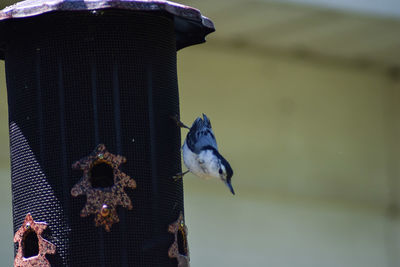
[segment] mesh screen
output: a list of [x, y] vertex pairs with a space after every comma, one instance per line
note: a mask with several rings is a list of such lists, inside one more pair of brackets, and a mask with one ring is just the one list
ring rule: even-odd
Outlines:
[[[180, 131], [168, 117], [179, 112], [176, 66], [176, 48], [173, 21], [166, 14], [112, 11], [103, 11], [99, 13], [58, 13], [12, 22], [8, 24], [6, 59], [11, 149], [14, 233], [20, 227], [26, 214], [30, 211], [35, 221], [45, 221], [50, 225], [43, 236], [57, 246], [57, 254], [47, 256], [53, 266], [177, 266], [176, 260], [168, 258], [168, 249], [175, 238], [168, 231], [168, 225], [175, 221], [183, 207], [183, 192], [182, 183], [173, 181], [172, 176], [180, 171]], [[113, 225], [110, 233], [94, 225], [94, 215], [82, 219], [79, 215], [86, 201], [86, 196], [72, 197], [70, 193], [71, 187], [81, 179], [82, 172], [71, 169], [72, 163], [91, 153], [98, 143], [103, 143], [111, 153], [126, 156], [127, 162], [121, 166], [122, 171], [137, 181], [137, 190], [125, 189], [133, 203], [133, 211], [118, 207], [120, 222]]]

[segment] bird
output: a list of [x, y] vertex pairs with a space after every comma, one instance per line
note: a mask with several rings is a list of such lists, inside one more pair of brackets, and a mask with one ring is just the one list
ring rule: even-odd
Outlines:
[[187, 126], [179, 120], [177, 115], [171, 117], [180, 128], [185, 128], [189, 129], [182, 148], [183, 161], [188, 170], [177, 174], [173, 178], [177, 180], [181, 178], [186, 174], [190, 172], [199, 177], [205, 179], [217, 178], [221, 180], [229, 189], [234, 196], [235, 192], [230, 181], [233, 175], [233, 170], [228, 162], [219, 152], [215, 136], [209, 118], [204, 114], [202, 114], [202, 118], [198, 117], [193, 123], [191, 127]]

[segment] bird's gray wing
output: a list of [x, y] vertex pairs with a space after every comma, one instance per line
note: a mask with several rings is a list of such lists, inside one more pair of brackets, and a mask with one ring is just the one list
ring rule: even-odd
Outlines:
[[186, 142], [190, 150], [195, 153], [199, 153], [203, 147], [210, 146], [218, 150], [216, 141], [214, 133], [213, 133], [210, 121], [204, 113], [203, 115], [203, 119], [199, 117], [194, 121], [186, 138]]

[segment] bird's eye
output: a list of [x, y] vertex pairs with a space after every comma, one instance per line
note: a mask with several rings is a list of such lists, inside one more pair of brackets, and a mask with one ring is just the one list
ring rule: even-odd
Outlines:
[[219, 169], [219, 174], [222, 174], [222, 169]]

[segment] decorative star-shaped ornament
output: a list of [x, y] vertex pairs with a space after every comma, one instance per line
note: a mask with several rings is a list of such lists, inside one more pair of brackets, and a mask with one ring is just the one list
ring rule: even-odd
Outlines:
[[115, 223], [119, 222], [119, 218], [116, 209], [119, 204], [128, 210], [132, 209], [132, 203], [124, 189], [125, 187], [136, 188], [136, 182], [131, 178], [119, 169], [120, 165], [126, 162], [126, 158], [122, 156], [113, 154], [107, 151], [106, 146], [100, 143], [90, 155], [74, 163], [71, 168], [83, 171], [83, 175], [80, 181], [74, 185], [71, 191], [72, 196], [76, 197], [80, 195], [87, 195], [87, 200], [86, 204], [80, 213], [81, 217], [85, 217], [91, 214], [95, 214], [95, 222], [96, 226], [103, 225], [106, 231], [110, 231], [111, 226]]
[[[15, 258], [14, 263], [14, 267], [23, 267], [34, 266], [49, 267], [51, 266], [49, 262], [44, 255], [49, 254], [54, 254], [56, 250], [55, 245], [46, 240], [42, 238], [43, 231], [47, 228], [47, 224], [44, 222], [35, 222], [30, 214], [28, 212], [22, 225], [19, 229], [14, 236], [14, 243], [18, 242], [18, 251]], [[31, 255], [33, 253], [36, 255]]]
[[[189, 260], [190, 262], [189, 253], [187, 239], [187, 233], [188, 233], [186, 225], [185, 225], [182, 212], [181, 212], [178, 219], [173, 224], [169, 225], [168, 232], [174, 234], [175, 238], [174, 242], [169, 249], [168, 254], [170, 258], [176, 258], [178, 262], [178, 267], [189, 267], [190, 265]], [[178, 241], [178, 235], [179, 235], [181, 242]]]

